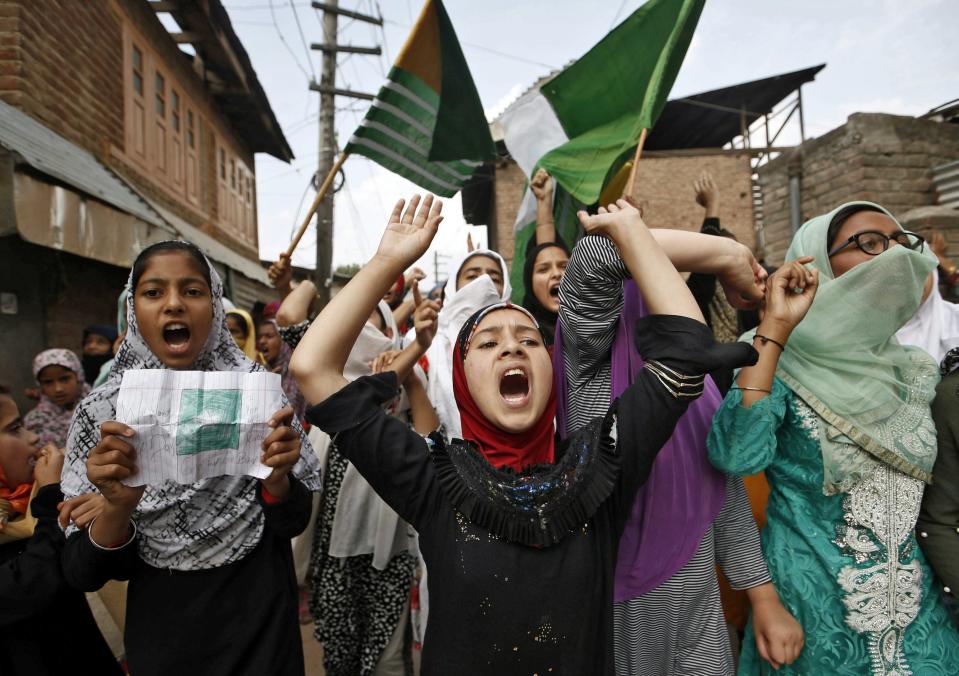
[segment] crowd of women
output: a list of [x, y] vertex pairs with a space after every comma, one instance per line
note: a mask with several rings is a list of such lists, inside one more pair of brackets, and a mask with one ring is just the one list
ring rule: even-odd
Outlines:
[[[427, 251], [442, 220], [442, 204], [430, 196], [397, 202], [376, 253], [317, 315], [312, 283], [292, 284], [289, 259], [283, 256], [269, 271], [281, 299], [256, 318], [226, 300], [217, 272], [196, 246], [179, 240], [152, 245], [138, 255], [118, 303], [117, 326], [89, 326], [80, 359], [68, 349], [46, 349], [32, 363], [38, 404], [21, 417], [11, 391], [0, 387], [0, 668], [2, 674], [304, 674], [300, 622], [313, 622], [328, 675], [412, 675], [417, 647], [422, 674], [815, 674], [930, 675], [959, 673], [959, 628], [954, 593], [959, 577], [959, 310], [940, 296], [935, 249], [879, 205], [853, 201], [801, 226], [779, 270], [767, 269], [719, 223], [717, 188], [706, 174], [694, 186], [707, 215], [700, 232], [647, 228], [635, 203], [625, 199], [578, 214], [583, 237], [561, 242], [552, 221], [552, 178], [541, 172], [530, 183], [539, 205], [536, 236], [526, 251], [522, 293], [514, 294], [506, 261], [495, 251], [474, 248], [452, 266], [447, 281], [424, 294], [415, 262]], [[221, 476], [192, 484], [126, 485], [137, 468], [137, 433], [116, 417], [117, 396], [126, 370], [167, 369], [279, 373], [284, 397], [261, 444], [267, 477]], [[104, 641], [84, 597], [112, 581], [125, 582], [123, 665]]]

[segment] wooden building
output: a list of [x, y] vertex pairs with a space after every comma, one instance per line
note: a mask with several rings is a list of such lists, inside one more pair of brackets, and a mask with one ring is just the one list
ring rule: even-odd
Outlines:
[[254, 154], [263, 152], [288, 162], [293, 156], [250, 61], [219, 0], [150, 2], [143, 0], [0, 0], [0, 349], [0, 380], [19, 390], [30, 382], [30, 359], [44, 347], [80, 348], [82, 326], [93, 323], [115, 323], [116, 302], [134, 257], [147, 244], [176, 237], [194, 242], [209, 256], [225, 281], [227, 295], [241, 308], [272, 297], [265, 271], [259, 262]]

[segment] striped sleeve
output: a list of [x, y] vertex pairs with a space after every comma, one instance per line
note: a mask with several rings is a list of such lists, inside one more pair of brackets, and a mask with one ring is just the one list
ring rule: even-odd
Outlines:
[[763, 556], [759, 534], [742, 478], [733, 476], [727, 477], [726, 498], [723, 507], [714, 522], [714, 528], [716, 555], [719, 565], [733, 589], [741, 590], [749, 589], [771, 581], [769, 571]]
[[569, 393], [569, 405], [567, 431], [578, 429], [596, 417], [605, 414], [610, 402], [610, 354], [623, 304], [622, 281], [630, 276], [614, 244], [608, 239], [597, 236], [586, 236], [579, 240], [574, 249], [560, 287], [560, 322], [562, 329], [563, 355]]

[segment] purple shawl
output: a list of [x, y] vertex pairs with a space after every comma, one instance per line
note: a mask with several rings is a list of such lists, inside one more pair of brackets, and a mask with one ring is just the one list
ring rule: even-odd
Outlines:
[[[707, 377], [704, 393], [692, 403], [678, 422], [673, 434], [658, 454], [648, 479], [637, 493], [633, 508], [621, 537], [615, 576], [614, 602], [622, 602], [643, 595], [669, 579], [690, 560], [725, 501], [725, 477], [707, 461], [706, 439], [713, 417], [723, 399], [711, 378]], [[615, 400], [633, 380], [645, 363], [635, 347], [634, 330], [636, 320], [648, 314], [635, 283], [628, 279], [624, 284], [625, 303], [612, 349], [610, 401]], [[559, 395], [557, 417], [559, 430], [565, 430], [567, 405], [565, 376], [560, 329], [557, 325], [553, 356]]]

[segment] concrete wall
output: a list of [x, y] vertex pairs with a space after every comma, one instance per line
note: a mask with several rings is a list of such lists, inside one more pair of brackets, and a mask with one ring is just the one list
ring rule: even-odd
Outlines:
[[[751, 247], [755, 246], [751, 192], [751, 174], [749, 156], [743, 153], [704, 149], [694, 154], [687, 152], [651, 152], [644, 155], [640, 163], [633, 196], [643, 207], [646, 222], [652, 227], [674, 228], [698, 231], [702, 224], [704, 209], [695, 203], [692, 184], [705, 169], [710, 172], [720, 191], [720, 217], [722, 225], [733, 232], [741, 242]], [[516, 164], [510, 161], [498, 163], [495, 168], [494, 213], [495, 246], [508, 262], [512, 262], [514, 252], [513, 227], [524, 192], [524, 175]]]
[[898, 217], [918, 207], [936, 204], [936, 197], [931, 179], [931, 167], [959, 158], [959, 125], [942, 123], [884, 114], [857, 113], [850, 116], [845, 124], [782, 155], [758, 170], [763, 190], [765, 230], [768, 261], [776, 266], [782, 262], [792, 236], [789, 215], [788, 178], [791, 164], [801, 172], [801, 208], [803, 221], [831, 210], [843, 202], [860, 199], [880, 203]]

